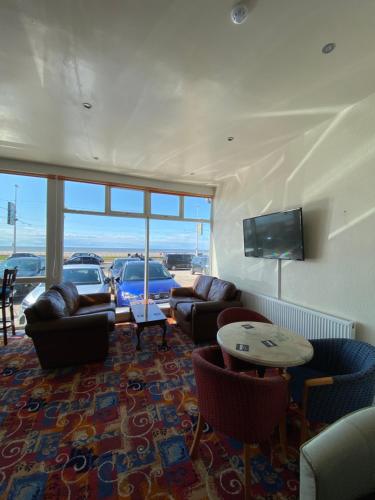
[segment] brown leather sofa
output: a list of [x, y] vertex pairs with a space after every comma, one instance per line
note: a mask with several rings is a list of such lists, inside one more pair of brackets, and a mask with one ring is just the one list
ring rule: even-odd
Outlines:
[[108, 352], [109, 334], [114, 328], [115, 322], [115, 304], [111, 301], [110, 294], [102, 293], [86, 295], [79, 295], [76, 286], [72, 283], [67, 282], [53, 286], [40, 296], [33, 306], [24, 310], [27, 321], [25, 332], [33, 341], [42, 368], [54, 368], [80, 364], [102, 360], [106, 358]]
[[202, 275], [195, 280], [193, 287], [172, 288], [171, 292], [170, 305], [173, 317], [181, 328], [186, 333], [193, 339], [194, 343], [198, 343], [211, 340], [216, 338], [217, 329], [217, 316], [223, 310], [229, 307], [237, 307], [242, 306], [240, 299], [241, 293], [233, 283], [210, 276]]

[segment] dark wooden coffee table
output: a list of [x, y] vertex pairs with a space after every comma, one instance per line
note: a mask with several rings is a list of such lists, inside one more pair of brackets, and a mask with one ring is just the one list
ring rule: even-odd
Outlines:
[[136, 324], [137, 328], [137, 350], [141, 350], [140, 341], [140, 335], [145, 328], [150, 326], [154, 326], [158, 325], [162, 327], [163, 331], [162, 342], [162, 346], [167, 346], [165, 338], [167, 329], [167, 318], [156, 304], [152, 303], [147, 304], [139, 303], [130, 303], [130, 310], [133, 320]]

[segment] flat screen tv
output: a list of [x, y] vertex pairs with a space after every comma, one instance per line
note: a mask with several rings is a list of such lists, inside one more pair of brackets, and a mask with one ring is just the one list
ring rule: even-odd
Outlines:
[[302, 208], [264, 215], [243, 220], [244, 248], [245, 256], [252, 257], [259, 257], [272, 259], [295, 260], [304, 260], [303, 226], [302, 215]]

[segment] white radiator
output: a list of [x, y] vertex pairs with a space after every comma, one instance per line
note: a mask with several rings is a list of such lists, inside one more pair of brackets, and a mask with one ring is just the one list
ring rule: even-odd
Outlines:
[[250, 293], [246, 295], [246, 305], [250, 308], [260, 313], [276, 324], [289, 329], [304, 336], [305, 338], [310, 339], [339, 338], [355, 338], [355, 322], [326, 314], [274, 298], [263, 295]]

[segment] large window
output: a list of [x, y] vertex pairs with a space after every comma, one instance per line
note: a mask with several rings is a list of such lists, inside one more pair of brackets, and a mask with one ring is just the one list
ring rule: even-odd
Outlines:
[[[15, 296], [17, 324], [25, 325], [24, 309], [34, 304], [46, 286], [60, 279], [75, 282], [82, 294], [109, 290], [120, 307], [128, 305], [130, 300], [144, 298], [144, 264], [147, 234], [149, 238], [149, 297], [158, 302], [168, 302], [171, 285], [191, 285], [195, 274], [209, 272], [209, 249], [211, 214], [211, 200], [204, 197], [154, 192], [150, 189], [140, 189], [129, 186], [120, 187], [101, 184], [4, 173], [0, 173], [1, 188], [0, 203], [0, 278], [5, 268], [14, 268], [18, 270]], [[48, 218], [48, 256], [47, 251], [47, 214]], [[124, 280], [132, 285], [123, 285]]]
[[155, 259], [162, 261], [167, 269], [174, 274], [174, 278], [179, 285], [184, 286], [191, 286], [195, 278], [195, 274], [209, 274], [210, 266], [209, 258], [210, 244], [210, 223], [180, 221], [150, 220], [150, 256]]
[[115, 212], [142, 213], [144, 212], [144, 192], [140, 190], [136, 190], [121, 188], [111, 188], [111, 210]]
[[30, 299], [40, 281], [44, 281], [46, 272], [46, 221], [47, 181], [43, 178], [6, 174], [0, 173], [1, 190], [0, 197], [0, 277], [3, 276], [4, 269], [17, 268], [17, 282], [15, 286], [15, 313], [17, 326], [22, 316], [22, 304]]
[[101, 185], [77, 182], [65, 181], [65, 208], [80, 211], [85, 211], [104, 212], [105, 206], [105, 186]]

